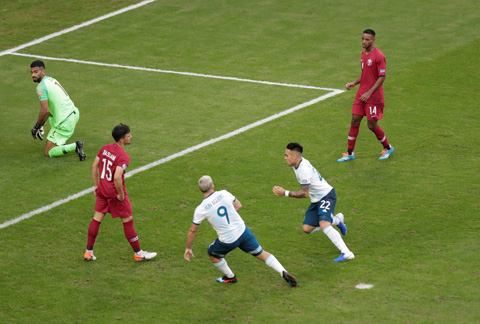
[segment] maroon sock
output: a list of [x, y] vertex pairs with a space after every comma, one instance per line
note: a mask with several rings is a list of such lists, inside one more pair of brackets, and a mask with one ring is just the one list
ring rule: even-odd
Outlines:
[[373, 132], [376, 136], [379, 141], [384, 147], [385, 148], [389, 148], [389, 146], [390, 146], [386, 136], [384, 132], [380, 126], [377, 126]]
[[352, 154], [354, 150], [357, 137], [359, 133], [359, 129], [360, 125], [351, 125], [350, 132], [349, 130], [348, 137], [348, 154]]
[[99, 222], [94, 219], [93, 218], [89, 226], [88, 231], [87, 250], [93, 250], [93, 247], [97, 236], [99, 231], [99, 228], [101, 224], [101, 222]]
[[123, 223], [125, 236], [135, 252], [137, 252], [141, 250], [139, 240], [136, 232], [133, 225], [133, 219], [125, 223]]

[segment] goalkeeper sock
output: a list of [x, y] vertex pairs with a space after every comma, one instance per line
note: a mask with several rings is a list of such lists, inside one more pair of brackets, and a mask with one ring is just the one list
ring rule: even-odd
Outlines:
[[57, 146], [53, 147], [48, 153], [50, 157], [55, 157], [62, 156], [70, 152], [71, 152], [75, 151], [76, 147], [76, 144], [74, 143], [70, 144], [69, 144]]

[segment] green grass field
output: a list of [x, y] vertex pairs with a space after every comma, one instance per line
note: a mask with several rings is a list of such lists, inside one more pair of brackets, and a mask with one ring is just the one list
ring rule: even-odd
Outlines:
[[[96, 262], [86, 263], [82, 258], [95, 200], [92, 192], [0, 230], [0, 323], [362, 323], [479, 323], [480, 155], [477, 148], [480, 114], [477, 108], [480, 96], [475, 86], [480, 80], [480, 4], [476, 1], [383, 1], [373, 4], [345, 1], [157, 1], [11, 53], [1, 52], [140, 2], [135, 0], [83, 1], [0, 1], [1, 126], [0, 165], [0, 225], [92, 187], [91, 164], [101, 146], [112, 141], [111, 128], [121, 122], [131, 125], [133, 140], [127, 151], [131, 158], [129, 172], [330, 93], [318, 88], [341, 89], [360, 75], [361, 32], [368, 27], [377, 31], [376, 45], [387, 58], [386, 109], [381, 125], [397, 152], [387, 161], [377, 161], [382, 148], [363, 122], [353, 163], [336, 163], [346, 149], [352, 103], [357, 89], [339, 94], [128, 177], [126, 183], [133, 208], [136, 229], [143, 249], [159, 252], [152, 262], [136, 263], [119, 221], [106, 217], [95, 245]], [[193, 248], [196, 258], [188, 264], [183, 258], [187, 232], [196, 206], [202, 201], [196, 180], [206, 173], [212, 176], [217, 189], [228, 189], [244, 204], [240, 213], [265, 249], [270, 252], [297, 278], [300, 286], [293, 290], [271, 268], [238, 250], [226, 257], [239, 283], [223, 286], [214, 281], [220, 275], [205, 252], [217, 235], [206, 222], [201, 227]], [[304, 154], [338, 192], [337, 212], [344, 213], [348, 230], [345, 240], [357, 259], [339, 265], [331, 261], [340, 253], [321, 232], [306, 236], [300, 228], [309, 201], [275, 197], [271, 189], [276, 184], [297, 191], [298, 183], [284, 160], [285, 145], [296, 140], [304, 145]], [[44, 143], [32, 139], [30, 132], [40, 107], [28, 68], [35, 56], [44, 57], [47, 73], [61, 82], [82, 113], [72, 140], [84, 140], [88, 161], [80, 162], [75, 154], [53, 159], [43, 157]], [[158, 72], [88, 64], [87, 62], [154, 69]], [[307, 86], [298, 87], [242, 81], [238, 79]], [[374, 284], [371, 290], [355, 289], [358, 283]], [[163, 73], [158, 70], [191, 74]], [[214, 78], [201, 75], [236, 78]]]

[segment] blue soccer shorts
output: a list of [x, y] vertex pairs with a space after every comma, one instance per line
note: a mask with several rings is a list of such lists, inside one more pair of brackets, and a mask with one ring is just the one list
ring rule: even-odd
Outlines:
[[263, 249], [256, 238], [252, 231], [247, 227], [246, 227], [244, 232], [235, 242], [231, 243], [225, 243], [221, 242], [218, 238], [209, 246], [207, 250], [208, 254], [216, 258], [223, 258], [231, 251], [237, 248], [238, 246], [241, 250], [254, 256], [256, 256], [262, 253]]
[[327, 221], [333, 224], [334, 211], [337, 199], [335, 189], [332, 188], [332, 190], [318, 202], [311, 204], [306, 212], [303, 224], [309, 225], [314, 227], [318, 227], [320, 221]]

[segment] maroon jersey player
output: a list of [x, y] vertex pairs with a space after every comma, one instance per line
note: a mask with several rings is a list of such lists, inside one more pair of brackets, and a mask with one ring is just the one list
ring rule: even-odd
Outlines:
[[126, 125], [120, 124], [113, 129], [112, 133], [115, 143], [107, 144], [101, 148], [94, 161], [92, 167], [92, 175], [95, 185], [96, 204], [95, 205], [95, 213], [88, 230], [88, 235], [87, 248], [83, 258], [88, 261], [97, 260], [93, 252], [93, 247], [102, 221], [107, 213], [111, 214], [113, 218], [120, 218], [123, 224], [125, 236], [135, 252], [134, 257], [136, 261], [154, 258], [158, 254], [154, 252], [149, 252], [141, 250], [137, 234], [133, 225], [132, 209], [125, 186], [124, 175], [129, 164], [130, 158], [123, 148], [131, 143], [132, 136], [130, 132], [130, 128]]
[[374, 46], [375, 40], [375, 31], [368, 29], [363, 32], [362, 43], [364, 50], [361, 57], [361, 77], [353, 82], [345, 84], [348, 91], [358, 84], [360, 85], [355, 98], [352, 109], [352, 118], [350, 130], [348, 136], [348, 149], [344, 156], [336, 161], [343, 162], [355, 160], [354, 148], [363, 116], [367, 116], [368, 126], [383, 146], [383, 150], [379, 160], [388, 159], [394, 151], [394, 147], [390, 145], [384, 132], [378, 124], [378, 120], [381, 120], [383, 116], [384, 106], [383, 83], [386, 76], [386, 62], [385, 57], [381, 51]]

